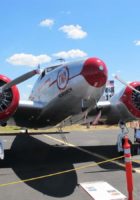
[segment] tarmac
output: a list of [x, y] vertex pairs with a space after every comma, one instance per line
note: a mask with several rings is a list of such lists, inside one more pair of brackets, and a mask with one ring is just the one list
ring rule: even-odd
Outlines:
[[[119, 129], [92, 130], [88, 129], [87, 131], [78, 131], [66, 132], [61, 135], [57, 133], [48, 133], [28, 135], [26, 134], [4, 134], [0, 136], [0, 139], [4, 141], [5, 155], [5, 159], [0, 161], [0, 200], [6, 199], [7, 200], [29, 200], [33, 199], [38, 200], [54, 200], [58, 199], [77, 200], [90, 200], [92, 199], [83, 189], [79, 184], [86, 182], [105, 181], [110, 184], [122, 193], [127, 196], [127, 187], [126, 182], [124, 161], [123, 158], [110, 161], [107, 160], [119, 157], [116, 148], [116, 142]], [[133, 149], [133, 161], [134, 199], [139, 200], [140, 192], [140, 156], [134, 155], [135, 153]], [[133, 132], [132, 128], [129, 133], [129, 136], [133, 142]], [[64, 134], [67, 140], [64, 142]]]

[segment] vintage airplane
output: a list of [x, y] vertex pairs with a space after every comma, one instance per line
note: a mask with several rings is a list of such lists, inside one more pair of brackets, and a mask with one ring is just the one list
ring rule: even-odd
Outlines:
[[28, 101], [19, 101], [19, 92], [16, 85], [26, 80], [39, 73], [39, 70], [34, 70], [23, 75], [17, 78], [12, 81], [4, 75], [0, 75], [0, 122], [1, 126], [5, 126], [8, 124], [13, 124], [21, 127], [30, 128], [42, 128], [56, 125], [63, 122], [65, 125], [83, 122], [86, 117], [87, 122], [94, 118], [94, 121], [103, 121], [106, 123], [118, 123], [120, 120], [125, 122], [140, 118], [140, 107], [139, 103], [140, 97], [139, 90], [140, 92], [140, 82], [134, 82], [128, 85], [117, 94], [116, 94], [108, 101], [99, 101], [105, 89], [108, 73], [107, 67], [103, 61], [98, 58], [89, 58], [84, 60], [66, 63], [67, 62], [45, 68], [35, 83]]
[[37, 74], [38, 74], [39, 70], [34, 70], [23, 75], [19, 77], [12, 81], [10, 79], [3, 75], [0, 76], [0, 125], [5, 126], [8, 124], [13, 124], [21, 127], [30, 128], [41, 128], [49, 126], [53, 126], [65, 120], [68, 124], [76, 123], [84, 117], [92, 108], [96, 107], [97, 103], [102, 95], [104, 91], [107, 79], [107, 75], [108, 73], [107, 68], [104, 62], [98, 58], [89, 58], [84, 60], [73, 62], [66, 63], [66, 62], [53, 66], [44, 69], [44, 70], [40, 75], [33, 88], [30, 96], [28, 101], [19, 101], [19, 92], [16, 85], [28, 79]]

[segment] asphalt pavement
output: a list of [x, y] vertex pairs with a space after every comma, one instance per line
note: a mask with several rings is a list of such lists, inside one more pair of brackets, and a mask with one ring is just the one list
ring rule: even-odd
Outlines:
[[[6, 134], [1, 135], [0, 138], [4, 142], [5, 154], [5, 159], [0, 161], [0, 200], [6, 199], [7, 200], [29, 200], [33, 199], [40, 200], [62, 199], [73, 200], [88, 200], [92, 199], [83, 189], [80, 185], [80, 183], [102, 181], [106, 181], [122, 193], [127, 196], [127, 190], [125, 173], [124, 160], [120, 159], [109, 162], [106, 161], [118, 157], [116, 145], [117, 136], [119, 131], [118, 129], [94, 130], [89, 129], [86, 131], [78, 131], [66, 132], [61, 135], [57, 133], [44, 133], [39, 135], [15, 134], [6, 136]], [[134, 168], [133, 174], [134, 184], [134, 199], [139, 200], [140, 192], [140, 156], [134, 156], [133, 168]], [[133, 142], [133, 133], [130, 129], [129, 136]], [[63, 143], [67, 142], [67, 144]]]

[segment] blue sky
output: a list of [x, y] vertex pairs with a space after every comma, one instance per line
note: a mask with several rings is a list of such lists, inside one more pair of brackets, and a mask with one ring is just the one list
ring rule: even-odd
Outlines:
[[[64, 0], [21, 0], [1, 0], [0, 3], [0, 65], [0, 74], [4, 74], [12, 79], [34, 68], [39, 62], [42, 68], [55, 61], [58, 57], [62, 56], [67, 60], [74, 59], [76, 60], [87, 55], [88, 57], [95, 56], [101, 58], [107, 65], [109, 72], [109, 78], [112, 79], [112, 74], [118, 73], [121, 77], [127, 81], [131, 81], [140, 80], [140, 25], [140, 1], [138, 0], [89, 0], [72, 0], [68, 1]], [[18, 86], [21, 94], [21, 98], [26, 99], [36, 78], [33, 78]], [[120, 90], [120, 84], [116, 82], [116, 90]]]

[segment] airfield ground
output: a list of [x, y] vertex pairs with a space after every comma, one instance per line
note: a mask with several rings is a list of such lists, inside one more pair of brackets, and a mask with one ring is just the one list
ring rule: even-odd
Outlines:
[[[117, 128], [118, 130], [118, 126], [116, 125], [97, 125], [91, 126], [87, 128], [87, 126], [85, 125], [77, 125], [79, 124], [75, 125], [67, 126], [63, 127], [63, 128], [64, 133], [66, 131], [89, 131], [110, 129], [115, 129]], [[0, 125], [0, 134], [3, 133], [20, 133], [21, 128], [16, 126], [11, 126], [1, 127]], [[44, 132], [58, 132], [58, 127], [60, 126], [56, 126], [56, 127], [45, 129], [38, 130], [30, 129], [29, 128], [29, 132], [41, 132], [39, 131]], [[129, 127], [129, 124], [128, 125]]]
[[[33, 199], [44, 200], [58, 199], [77, 200], [88, 200], [93, 199], [81, 188], [80, 183], [98, 181], [106, 181], [125, 195], [127, 196], [126, 180], [125, 178], [124, 163], [123, 159], [107, 162], [105, 161], [118, 157], [116, 149], [116, 141], [119, 130], [116, 126], [111, 129], [103, 126], [99, 128], [85, 128], [78, 130], [78, 128], [67, 130], [65, 129], [63, 135], [58, 135], [54, 130], [46, 131], [44, 129], [41, 135], [42, 131], [38, 131], [38, 134], [30, 135], [35, 132], [30, 131], [29, 135], [23, 134], [19, 134], [19, 129], [11, 127], [6, 131], [0, 130], [1, 134], [0, 139], [4, 140], [5, 154], [5, 159], [0, 162], [0, 200], [6, 199], [9, 200], [29, 200]], [[139, 182], [140, 178], [140, 156], [133, 156], [133, 161], [134, 193], [134, 199], [139, 200], [140, 192], [140, 186]], [[129, 136], [133, 141], [133, 130], [129, 128]], [[65, 134], [68, 143], [64, 145], [62, 140]], [[29, 178], [36, 178], [33, 180]]]

